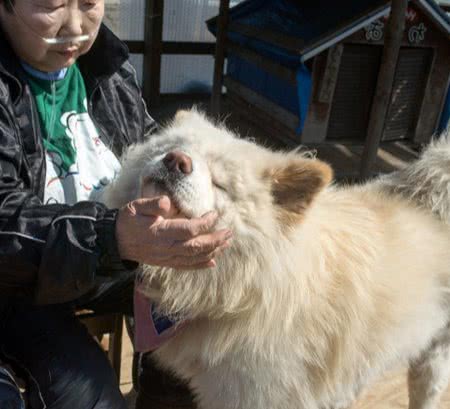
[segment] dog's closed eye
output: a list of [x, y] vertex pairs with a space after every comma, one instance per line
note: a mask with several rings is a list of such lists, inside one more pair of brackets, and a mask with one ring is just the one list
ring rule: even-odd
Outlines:
[[216, 180], [214, 178], [212, 181], [213, 186], [222, 191], [226, 193], [227, 193], [227, 189], [224, 187], [225, 186]]

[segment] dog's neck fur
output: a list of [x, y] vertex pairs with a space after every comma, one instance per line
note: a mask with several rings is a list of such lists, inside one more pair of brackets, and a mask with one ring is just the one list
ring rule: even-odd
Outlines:
[[[368, 300], [364, 280], [370, 260], [360, 260], [352, 253], [346, 254], [345, 248], [351, 236], [347, 234], [355, 220], [354, 212], [346, 214], [347, 204], [355, 200], [355, 195], [347, 196], [344, 191], [339, 191], [329, 188], [318, 195], [297, 227], [285, 232], [284, 240], [268, 243], [266, 237], [262, 237], [260, 242], [235, 237], [232, 247], [217, 260], [218, 264], [215, 271], [181, 271], [162, 268], [148, 268], [144, 270], [144, 281], [147, 285], [146, 294], [158, 301], [162, 312], [171, 315], [181, 315], [191, 320], [193, 332], [196, 325], [228, 325], [227, 339], [215, 339], [215, 359], [219, 360], [238, 345], [276, 355], [275, 351], [270, 350], [275, 344], [273, 338], [282, 339], [292, 325], [304, 327], [306, 333], [321, 334], [320, 339], [297, 339], [298, 348], [304, 349], [303, 355], [307, 361], [309, 357], [319, 363], [318, 357], [322, 357], [325, 361], [330, 353], [335, 354], [333, 368], [328, 367], [319, 377], [337, 377], [345, 375], [337, 372], [340, 367], [340, 357], [349, 353], [354, 341], [348, 340], [346, 335], [350, 326], [363, 324], [352, 318], [354, 309]], [[341, 302], [344, 294], [339, 293], [343, 286], [354, 286], [352, 302]], [[346, 272], [351, 268], [360, 270], [360, 282], [346, 282]], [[251, 340], [247, 335], [253, 331], [246, 331], [247, 337], [243, 339], [239, 331], [242, 325], [259, 329], [252, 332], [260, 336]], [[361, 237], [356, 238], [352, 229], [353, 238], [370, 248], [371, 238], [361, 231]], [[348, 321], [336, 324], [340, 316], [348, 316]], [[295, 254], [295, 258], [285, 259], [285, 254]], [[342, 311], [350, 306], [352, 310]]]
[[[346, 273], [349, 263], [357, 264], [362, 276], [364, 275], [364, 265], [368, 260], [356, 260], [353, 253], [346, 256], [345, 248], [350, 236], [346, 232], [352, 224], [351, 216], [338, 225], [328, 221], [340, 219], [345, 215], [346, 195], [338, 194], [332, 188], [319, 194], [305, 215], [303, 221], [294, 228], [292, 226], [280, 236], [285, 239], [270, 243], [263, 234], [260, 241], [239, 237], [234, 238], [232, 247], [217, 259], [217, 266], [216, 270], [183, 271], [151, 267], [144, 268], [143, 276], [147, 295], [159, 303], [162, 313], [178, 316], [185, 316], [191, 319], [199, 318], [237, 320], [254, 320], [264, 325], [280, 325], [280, 331], [285, 326], [291, 325], [298, 315], [306, 316], [312, 313], [318, 300], [326, 296], [319, 293], [330, 289], [324, 284], [329, 282], [331, 287], [336, 277]], [[366, 247], [370, 248], [370, 238], [365, 233], [356, 239], [360, 242], [367, 241]], [[284, 254], [296, 254], [295, 259], [285, 259]], [[330, 265], [339, 266], [339, 271], [330, 271]], [[330, 195], [334, 196], [332, 208], [328, 203]], [[297, 310], [286, 309], [286, 305], [296, 306]], [[290, 301], [292, 297], [297, 297], [296, 303]], [[294, 283], [286, 287], [285, 282]], [[279, 312], [277, 305], [283, 305]], [[320, 241], [327, 240], [326, 246]], [[297, 270], [301, 264], [302, 271]], [[262, 275], [266, 275], [262, 281]]]

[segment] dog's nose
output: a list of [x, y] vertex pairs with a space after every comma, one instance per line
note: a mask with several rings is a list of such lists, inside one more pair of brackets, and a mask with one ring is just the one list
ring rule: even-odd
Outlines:
[[175, 171], [181, 172], [186, 175], [192, 173], [192, 161], [190, 157], [184, 153], [180, 151], [171, 151], [164, 157], [163, 162], [167, 169], [172, 172]]

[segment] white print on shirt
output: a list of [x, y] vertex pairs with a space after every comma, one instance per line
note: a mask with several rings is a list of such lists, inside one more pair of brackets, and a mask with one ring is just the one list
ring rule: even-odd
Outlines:
[[[67, 172], [62, 168], [62, 161], [60, 155], [56, 152], [47, 151], [46, 156], [47, 170], [44, 203], [61, 203], [72, 204], [85, 200], [99, 200], [103, 188], [112, 181], [120, 170], [120, 163], [113, 153], [108, 149], [100, 139], [97, 130], [88, 113], [77, 113], [73, 111], [64, 113], [60, 119], [76, 153], [76, 160]], [[87, 101], [85, 100], [84, 105], [87, 109]]]

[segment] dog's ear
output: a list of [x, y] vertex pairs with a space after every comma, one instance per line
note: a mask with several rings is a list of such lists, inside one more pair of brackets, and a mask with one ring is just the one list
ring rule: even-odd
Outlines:
[[174, 124], [179, 125], [185, 122], [189, 121], [189, 123], [192, 123], [193, 121], [208, 122], [204, 114], [195, 107], [192, 108], [188, 110], [178, 110], [175, 115], [174, 120]]
[[307, 209], [310, 205], [317, 194], [330, 183], [333, 177], [333, 171], [329, 165], [319, 160], [302, 158], [288, 159], [285, 164], [271, 168], [268, 172], [270, 179], [272, 196], [275, 204], [279, 210], [279, 217], [282, 222], [289, 225], [297, 223], [302, 219]]
[[184, 121], [192, 115], [192, 111], [186, 110], [178, 110], [175, 115], [174, 119], [174, 123], [178, 124], [183, 122]]

